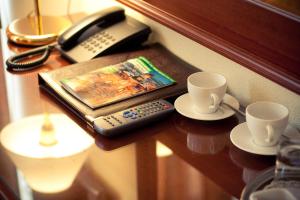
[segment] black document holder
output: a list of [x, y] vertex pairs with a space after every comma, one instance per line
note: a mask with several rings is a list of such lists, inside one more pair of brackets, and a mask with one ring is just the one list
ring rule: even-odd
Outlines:
[[[140, 104], [153, 100], [162, 98], [165, 99], [177, 96], [186, 92], [187, 91], [186, 82], [188, 76], [192, 73], [199, 71], [200, 70], [186, 63], [170, 52], [160, 44], [153, 44], [139, 50], [116, 54], [98, 58], [88, 61], [67, 66], [47, 72], [39, 73], [39, 82], [40, 88], [52, 96], [62, 104], [66, 108], [81, 119], [89, 123], [95, 118], [115, 112]], [[123, 62], [131, 58], [140, 57], [138, 56], [143, 56], [150, 60], [156, 67], [176, 80], [176, 84], [134, 97], [106, 106], [96, 109], [92, 109], [85, 105], [63, 89], [60, 82], [61, 79], [73, 77], [106, 66]]]

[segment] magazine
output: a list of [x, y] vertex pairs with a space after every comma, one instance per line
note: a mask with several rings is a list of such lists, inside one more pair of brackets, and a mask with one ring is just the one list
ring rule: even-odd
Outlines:
[[131, 59], [119, 64], [107, 66], [75, 77], [62, 79], [61, 82], [63, 88], [89, 107], [95, 109], [119, 101], [164, 87], [174, 84], [176, 81], [166, 74], [161, 71], [148, 60], [144, 57], [140, 57]]

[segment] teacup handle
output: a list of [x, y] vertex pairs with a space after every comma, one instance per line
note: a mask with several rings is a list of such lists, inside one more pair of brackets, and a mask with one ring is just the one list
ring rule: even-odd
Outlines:
[[267, 125], [266, 127], [267, 131], [267, 135], [268, 133], [266, 140], [264, 140], [268, 143], [271, 143], [272, 142], [274, 138], [273, 139], [274, 134], [274, 130], [272, 126], [271, 125]]
[[210, 109], [214, 110], [218, 105], [217, 105], [219, 101], [219, 97], [215, 94], [213, 93], [210, 95], [213, 101], [213, 104], [209, 106], [209, 110]]

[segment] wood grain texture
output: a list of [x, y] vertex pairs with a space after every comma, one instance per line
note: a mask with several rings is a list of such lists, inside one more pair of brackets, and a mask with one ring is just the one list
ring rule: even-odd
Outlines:
[[[257, 175], [261, 171], [275, 164], [275, 156], [260, 156], [244, 152], [230, 143], [229, 136], [230, 130], [238, 124], [244, 121], [242, 117], [237, 115], [224, 120], [208, 122], [193, 120], [185, 117], [176, 112], [154, 124], [148, 124], [143, 127], [113, 138], [109, 138], [99, 135], [56, 100], [39, 90], [37, 77], [37, 73], [65, 67], [68, 63], [57, 52], [52, 54], [45, 65], [40, 68], [24, 73], [11, 73], [5, 70], [1, 71], [11, 88], [23, 88], [23, 90], [15, 90], [10, 93], [17, 93], [13, 99], [9, 98], [7, 103], [17, 105], [9, 107], [6, 104], [0, 117], [18, 114], [21, 118], [45, 112], [39, 104], [46, 104], [50, 113], [65, 113], [81, 126], [88, 133], [95, 138], [95, 151], [91, 151], [90, 156], [98, 159], [103, 168], [99, 168], [99, 163], [93, 163], [90, 158], [80, 171], [73, 184], [69, 189], [63, 192], [54, 194], [44, 194], [33, 191], [33, 199], [43, 200], [56, 199], [101, 199], [101, 194], [105, 193], [116, 198], [125, 199], [124, 194], [117, 193], [117, 188], [113, 188], [104, 180], [123, 183], [122, 176], [110, 176], [124, 173], [125, 167], [136, 176], [137, 186], [131, 186], [128, 192], [136, 194], [137, 198], [146, 199], [158, 199], [159, 195], [163, 195], [164, 199], [174, 199], [174, 197], [184, 197], [180, 199], [226, 199], [239, 198], [242, 190], [246, 183], [243, 176], [244, 171], [250, 170], [252, 174]], [[4, 183], [0, 181], [0, 189], [11, 195], [18, 194], [17, 179], [14, 175], [16, 170], [6, 155], [4, 149], [0, 147], [0, 175]], [[159, 46], [157, 50], [158, 54], [154, 52], [148, 55], [162, 65], [175, 63], [183, 65], [166, 51], [161, 51]], [[114, 63], [136, 54], [132, 52], [123, 52], [125, 53], [103, 57], [101, 62]], [[159, 157], [156, 153], [156, 145], [158, 141], [170, 149], [174, 153], [168, 158]], [[9, 43], [8, 47], [3, 44], [3, 48], [9, 48], [17, 52], [26, 50]], [[0, 79], [0, 91], [6, 88], [4, 79]], [[100, 159], [102, 155], [107, 155], [107, 163]], [[189, 144], [193, 138], [194, 147], [202, 150], [193, 149]], [[0, 97], [0, 102], [7, 98], [6, 94]], [[120, 184], [119, 188], [129, 188], [124, 185]], [[127, 162], [119, 162], [120, 157]], [[101, 170], [107, 169], [106, 174]], [[173, 59], [167, 62], [168, 57]], [[13, 104], [18, 101], [18, 105]], [[141, 49], [140, 53], [145, 52]]]
[[255, 1], [230, 0], [226, 1], [218, 0], [205, 0], [201, 1], [195, 0], [186, 1], [176, 0], [169, 1], [149, 0], [144, 1], [138, 0], [117, 0], [120, 2], [161, 23], [197, 42], [258, 73], [299, 94], [300, 92], [300, 70], [297, 69], [300, 65], [300, 18], [294, 15], [290, 15], [272, 7], [259, 4]]

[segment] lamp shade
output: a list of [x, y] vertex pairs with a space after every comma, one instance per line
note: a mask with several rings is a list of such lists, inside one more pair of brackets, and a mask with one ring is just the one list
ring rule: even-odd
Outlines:
[[62, 191], [70, 187], [72, 183], [84, 162], [88, 154], [90, 148], [94, 142], [93, 138], [84, 131], [81, 128], [65, 115], [61, 114], [51, 114], [50, 116], [54, 127], [57, 141], [56, 145], [48, 146], [44, 146], [39, 143], [40, 139], [41, 127], [44, 119], [43, 115], [38, 115], [27, 117], [7, 125], [2, 131], [0, 137], [1, 144], [3, 145], [11, 159], [19, 170], [23, 173], [26, 180], [31, 188], [37, 191], [45, 193], [53, 193]]

